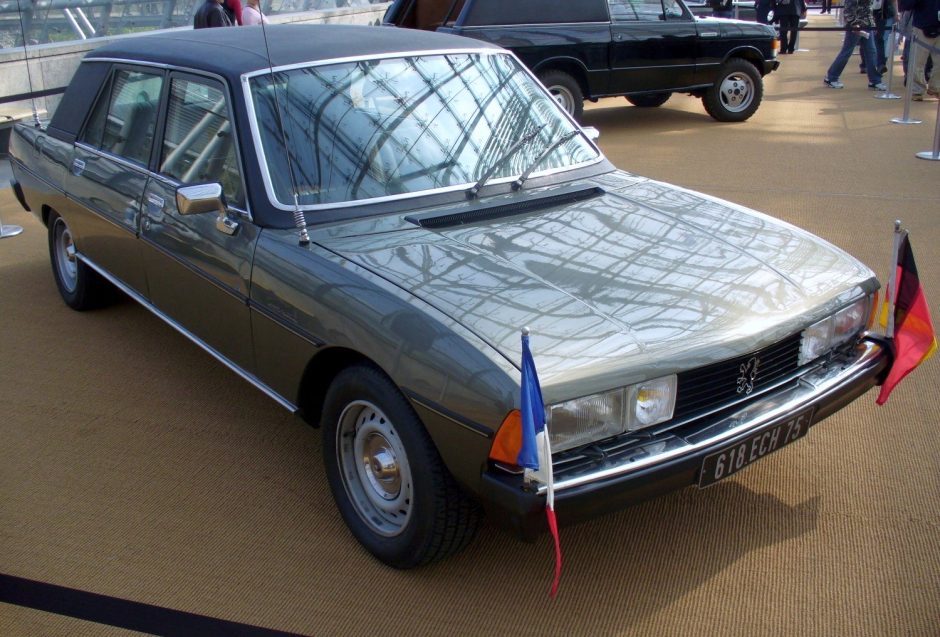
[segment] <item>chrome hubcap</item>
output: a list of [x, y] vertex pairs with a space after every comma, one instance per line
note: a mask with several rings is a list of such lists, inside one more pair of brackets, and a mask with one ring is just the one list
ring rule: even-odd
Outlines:
[[358, 515], [375, 532], [388, 538], [400, 534], [408, 523], [412, 512], [413, 495], [412, 478], [405, 449], [392, 422], [374, 405], [365, 401], [355, 401], [346, 407], [342, 413], [337, 431], [337, 457], [345, 489]]
[[70, 230], [65, 222], [61, 218], [56, 220], [54, 230], [53, 241], [54, 253], [62, 285], [70, 292], [74, 291], [77, 285], [77, 262], [75, 249]]
[[754, 87], [750, 77], [744, 74], [733, 73], [724, 78], [719, 88], [720, 97], [724, 107], [730, 111], [737, 112], [745, 109], [749, 106], [753, 99], [754, 93]]

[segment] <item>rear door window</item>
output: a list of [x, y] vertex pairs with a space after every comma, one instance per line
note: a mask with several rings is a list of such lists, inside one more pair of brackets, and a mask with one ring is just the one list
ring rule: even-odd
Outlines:
[[88, 145], [144, 166], [148, 164], [153, 143], [157, 112], [163, 81], [163, 74], [122, 68], [115, 71], [99, 97], [80, 140]]

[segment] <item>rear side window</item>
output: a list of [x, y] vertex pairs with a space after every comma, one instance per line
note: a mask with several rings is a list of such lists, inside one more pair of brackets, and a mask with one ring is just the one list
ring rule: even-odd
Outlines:
[[221, 182], [227, 203], [243, 209], [246, 203], [227, 100], [221, 84], [207, 79], [187, 77], [174, 77], [171, 82], [167, 110], [166, 125], [160, 159], [160, 172], [186, 184]]
[[157, 109], [163, 82], [163, 75], [127, 69], [117, 69], [100, 95], [80, 140], [86, 144], [144, 166], [148, 164], [153, 143]]
[[467, 8], [463, 26], [473, 26], [525, 24], [596, 22], [608, 22], [607, 0], [510, 0], [476, 0]]

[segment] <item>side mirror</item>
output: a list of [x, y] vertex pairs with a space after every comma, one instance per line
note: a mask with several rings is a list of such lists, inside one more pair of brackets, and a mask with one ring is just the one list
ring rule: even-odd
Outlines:
[[182, 186], [177, 189], [176, 195], [177, 209], [181, 215], [192, 215], [213, 212], [217, 212], [216, 227], [219, 231], [230, 236], [235, 234], [239, 226], [238, 222], [227, 215], [227, 208], [221, 184], [217, 183], [208, 183], [189, 186]]
[[181, 215], [190, 215], [214, 212], [224, 215], [226, 209], [221, 183], [208, 183], [189, 186], [182, 186], [177, 189], [176, 200], [178, 210]]
[[596, 127], [590, 126], [585, 127], [581, 127], [584, 133], [591, 141], [596, 141], [600, 136], [600, 131]]

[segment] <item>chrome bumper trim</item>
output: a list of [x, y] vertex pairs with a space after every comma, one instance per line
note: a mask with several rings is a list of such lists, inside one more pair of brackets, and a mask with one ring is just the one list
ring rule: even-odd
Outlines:
[[[787, 417], [791, 413], [811, 407], [819, 408], [836, 401], [877, 369], [886, 355], [882, 345], [873, 341], [863, 341], [859, 346], [861, 350], [855, 358], [846, 363], [824, 365], [801, 376], [797, 385], [779, 392], [767, 394], [760, 399], [712, 423], [695, 433], [681, 437], [667, 431], [652, 440], [639, 443], [631, 451], [630, 458], [615, 465], [589, 469], [581, 474], [557, 480], [554, 485], [556, 492], [640, 471], [729, 441]], [[539, 485], [538, 494], [547, 492], [546, 485]]]

